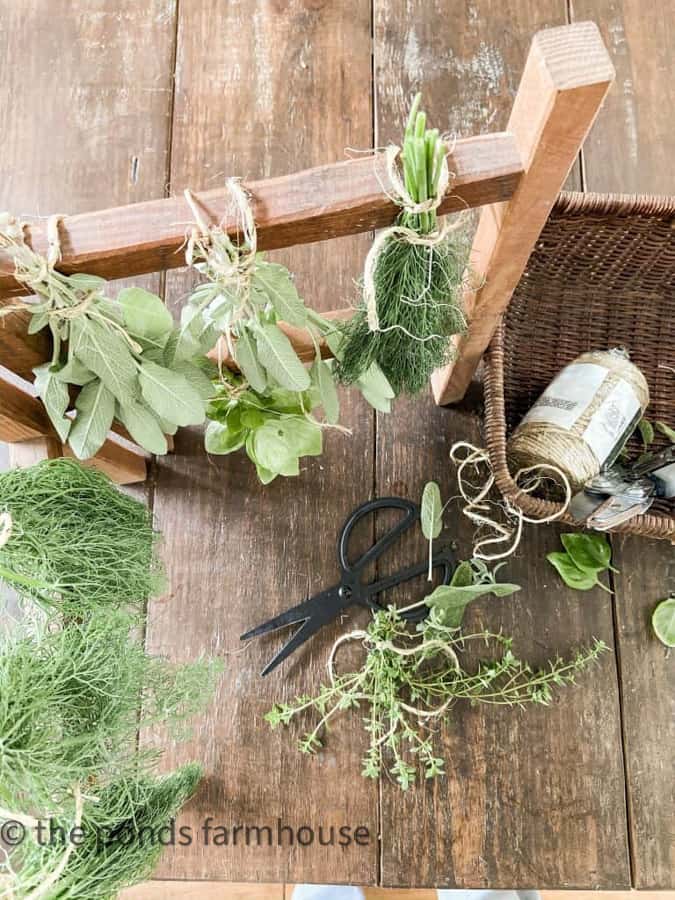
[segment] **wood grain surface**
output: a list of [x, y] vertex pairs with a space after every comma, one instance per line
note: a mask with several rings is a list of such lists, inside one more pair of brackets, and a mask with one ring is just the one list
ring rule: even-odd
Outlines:
[[[258, 182], [243, 183], [251, 198], [260, 249], [274, 249], [344, 236], [391, 224], [400, 210], [381, 190], [382, 166], [367, 156], [361, 156]], [[58, 268], [65, 273], [84, 272], [110, 278], [135, 275], [184, 266], [185, 233], [194, 216], [183, 196], [178, 196], [66, 218], [60, 224], [62, 260]], [[442, 214], [508, 199], [516, 188], [522, 169], [520, 153], [512, 134], [493, 134], [457, 141], [448, 162], [453, 175], [451, 187], [439, 209]], [[239, 223], [233, 212], [230, 189], [220, 187], [194, 195], [205, 222], [220, 222], [228, 233], [234, 234]], [[0, 257], [0, 299], [26, 290], [13, 277], [13, 266]], [[26, 229], [26, 239], [37, 252], [47, 253], [48, 243], [45, 225], [38, 223]]]
[[[641, 889], [671, 889], [675, 881], [675, 781], [673, 777], [673, 748], [675, 744], [675, 672], [673, 655], [652, 636], [650, 617], [657, 602], [675, 591], [675, 548], [668, 543], [637, 538], [614, 538], [614, 563], [621, 572], [615, 579], [616, 636], [622, 688], [623, 727], [634, 887]], [[660, 3], [642, 3], [637, 0], [571, 0], [573, 18], [597, 17], [617, 71], [617, 83], [598, 119], [583, 153], [584, 188], [591, 191], [675, 194], [675, 177], [672, 162], [675, 151], [675, 131], [662, 112], [675, 106], [675, 3], [671, 0]]]
[[[216, 700], [187, 747], [169, 743], [164, 764], [169, 767], [191, 758], [202, 760], [207, 771], [203, 787], [181, 818], [195, 828], [209, 814], [227, 826], [239, 823], [277, 826], [278, 818], [291, 827], [345, 825], [368, 827], [372, 838], [369, 847], [206, 847], [200, 842], [167, 854], [158, 874], [167, 877], [276, 881], [377, 882], [377, 784], [362, 782], [359, 775], [363, 743], [358, 720], [346, 721], [332, 733], [326, 751], [317, 757], [301, 756], [296, 746], [301, 730], [272, 731], [262, 718], [275, 701], [314, 690], [324, 675], [327, 650], [347, 621], [325, 629], [282, 669], [263, 681], [258, 674], [287, 634], [256, 640], [242, 653], [238, 636], [250, 627], [336, 581], [335, 539], [345, 516], [372, 492], [373, 415], [353, 393], [343, 394], [343, 419], [353, 435], [326, 432], [324, 456], [302, 464], [302, 476], [261, 486], [246, 455], [205, 456], [201, 431], [179, 431], [174, 458], [158, 460], [154, 487], [156, 522], [164, 534], [164, 550], [171, 591], [149, 607], [148, 647], [184, 660], [205, 653], [223, 654], [226, 670]], [[346, 146], [365, 147], [372, 145], [370, 93], [370, 14], [367, 0], [350, 0], [344, 3], [314, 2], [223, 4], [214, 0], [198, 0], [180, 5], [171, 183], [173, 193], [188, 185], [198, 191], [234, 172], [247, 179], [272, 176], [337, 159]], [[324, 310], [350, 297], [368, 245], [366, 236], [299, 248], [279, 256], [296, 273], [300, 293]], [[179, 305], [191, 280], [174, 275], [168, 276], [168, 298]]]
[[[482, 887], [621, 887], [630, 885], [627, 848], [616, 664], [608, 653], [598, 668], [580, 678], [577, 687], [560, 692], [550, 709], [457, 709], [438, 737], [448, 762], [448, 779], [403, 794], [384, 779], [382, 786], [382, 881], [383, 885]], [[430, 121], [441, 128], [454, 127], [459, 134], [504, 127], [532, 34], [541, 27], [565, 23], [564, 2], [503, 4], [486, 0], [465, 5], [405, 0], [381, 0], [376, 4], [375, 45], [378, 122], [377, 143], [384, 141], [402, 120], [411, 92], [422, 87]], [[469, 619], [515, 636], [515, 652], [539, 664], [558, 652], [564, 655], [595, 636], [613, 643], [611, 602], [602, 590], [583, 595], [565, 588], [545, 561], [545, 554], [557, 547], [556, 528], [528, 528], [518, 553], [499, 577], [524, 585], [514, 598], [477, 601]], [[377, 441], [377, 493], [399, 492], [415, 498], [428, 478], [439, 481], [444, 499], [456, 495], [447, 453], [454, 440], [482, 444], [477, 424], [454, 411], [434, 408], [430, 396], [397, 402], [396, 416], [379, 419]], [[470, 531], [455, 502], [450, 508], [450, 535], [462, 536], [461, 551], [466, 556]], [[452, 27], [439, 28], [439, 21], [452, 22]]]

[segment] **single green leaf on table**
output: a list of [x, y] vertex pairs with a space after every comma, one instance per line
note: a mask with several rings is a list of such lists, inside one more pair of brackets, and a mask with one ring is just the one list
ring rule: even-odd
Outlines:
[[443, 524], [442, 518], [443, 508], [439, 485], [433, 481], [427, 483], [423, 490], [420, 512], [420, 522], [423, 534], [429, 543], [429, 557], [428, 580], [431, 581], [433, 576], [433, 540], [440, 535]]
[[205, 418], [205, 403], [196, 391], [183, 376], [176, 372], [149, 361], [143, 361], [140, 367], [139, 379], [144, 399], [156, 414], [179, 426], [201, 424]]
[[261, 393], [267, 388], [267, 378], [263, 367], [258, 357], [257, 349], [250, 331], [246, 326], [240, 327], [234, 350], [236, 363], [253, 390]]
[[427, 605], [438, 610], [442, 623], [451, 628], [460, 628], [467, 605], [479, 597], [490, 594], [499, 597], [508, 596], [521, 589], [519, 585], [507, 583], [497, 583], [493, 581], [484, 583], [475, 583], [474, 577], [474, 571], [470, 561], [462, 561], [454, 572], [450, 585], [440, 585], [424, 599]]
[[126, 339], [112, 327], [106, 327], [98, 321], [83, 315], [73, 319], [70, 326], [71, 351], [77, 359], [100, 379], [120, 403], [127, 404], [137, 399], [139, 391], [136, 363], [132, 355], [130, 346]]
[[96, 379], [83, 387], [76, 401], [75, 406], [77, 413], [69, 435], [69, 444], [76, 456], [80, 459], [86, 459], [95, 455], [105, 441], [113, 420], [115, 408], [115, 396], [100, 379]]
[[259, 359], [270, 377], [276, 380], [281, 386], [294, 391], [303, 391], [310, 387], [311, 382], [309, 374], [305, 367], [296, 354], [288, 338], [276, 325], [269, 323], [260, 323], [256, 330], [256, 341]]
[[143, 402], [136, 402], [123, 406], [116, 404], [116, 416], [128, 430], [134, 441], [150, 453], [158, 455], [163, 455], [167, 453], [168, 447], [165, 435], [154, 413]]
[[597, 585], [602, 586], [597, 577], [597, 571], [586, 569], [579, 569], [567, 552], [550, 552], [546, 558], [558, 572], [564, 582], [567, 586], [577, 590], [589, 590]]
[[659, 640], [665, 645], [670, 648], [675, 647], [675, 597], [671, 597], [661, 601], [656, 607], [652, 616], [652, 626], [655, 633]]
[[310, 376], [319, 393], [325, 416], [326, 421], [331, 424], [336, 424], [339, 420], [339, 399], [331, 368], [329, 364], [321, 359], [316, 359], [310, 371]]
[[611, 560], [611, 547], [608, 540], [604, 534], [565, 533], [560, 536], [562, 544], [575, 565], [580, 569], [598, 573], [608, 568], [612, 568], [610, 564]]
[[657, 421], [655, 424], [656, 429], [668, 439], [671, 443], [675, 443], [675, 430], [663, 422]]
[[645, 449], [647, 449], [654, 440], [655, 435], [654, 432], [654, 428], [651, 423], [646, 418], [642, 418], [638, 423], [638, 429]]
[[71, 420], [65, 416], [70, 400], [67, 385], [57, 377], [57, 373], [52, 367], [51, 362], [32, 369], [35, 375], [34, 385], [37, 394], [41, 399], [52, 423], [61, 441], [65, 442], [71, 427]]
[[122, 309], [124, 325], [132, 336], [149, 340], [163, 347], [174, 328], [173, 317], [160, 297], [141, 288], [132, 287], [120, 290], [117, 299]]
[[290, 272], [283, 266], [273, 263], [257, 261], [252, 280], [253, 288], [266, 295], [279, 318], [291, 325], [302, 327], [307, 323], [307, 312], [296, 288]]

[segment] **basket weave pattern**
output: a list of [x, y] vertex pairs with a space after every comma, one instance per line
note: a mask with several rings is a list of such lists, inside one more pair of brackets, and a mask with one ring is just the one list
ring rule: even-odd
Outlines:
[[[624, 346], [647, 378], [651, 397], [647, 418], [675, 426], [675, 198], [639, 196], [562, 193], [553, 209], [485, 358], [485, 414], [486, 440], [498, 488], [506, 498], [531, 516], [551, 515], [559, 506], [521, 493], [510, 475], [506, 457], [506, 438], [557, 373], [582, 352]], [[615, 531], [675, 540], [675, 515], [672, 504], [657, 500], [646, 515], [636, 516]], [[668, 444], [660, 434], [651, 449], [660, 449]], [[560, 521], [573, 522], [566, 513]]]

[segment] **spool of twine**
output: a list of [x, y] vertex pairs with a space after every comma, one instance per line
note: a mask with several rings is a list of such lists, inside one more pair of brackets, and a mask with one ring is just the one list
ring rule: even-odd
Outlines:
[[[595, 476], [606, 462], [612, 460], [649, 404], [649, 389], [644, 375], [623, 350], [585, 352], [563, 369], [537, 401], [507, 442], [507, 458], [513, 471], [534, 465], [550, 464], [561, 470], [573, 488], [578, 489]], [[585, 374], [591, 379], [586, 390]], [[606, 373], [598, 372], [593, 367], [600, 367]]]

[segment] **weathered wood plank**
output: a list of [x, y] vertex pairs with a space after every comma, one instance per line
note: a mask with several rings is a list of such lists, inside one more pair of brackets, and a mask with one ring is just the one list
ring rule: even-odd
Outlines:
[[[184, 878], [215, 877], [235, 881], [377, 882], [377, 785], [353, 785], [363, 749], [359, 722], [347, 720], [331, 734], [326, 751], [316, 758], [299, 755], [296, 745], [297, 732], [271, 731], [262, 717], [275, 700], [314, 690], [324, 674], [328, 648], [347, 621], [324, 630], [284, 668], [261, 681], [258, 673], [286, 635], [257, 640], [241, 653], [238, 636], [253, 625], [337, 580], [334, 540], [345, 516], [372, 491], [373, 422], [369, 409], [352, 394], [343, 394], [343, 421], [355, 430], [352, 436], [326, 432], [324, 456], [302, 464], [302, 475], [261, 487], [245, 454], [206, 458], [201, 431], [180, 430], [174, 458], [158, 460], [155, 483], [155, 517], [162, 532], [171, 593], [150, 605], [147, 647], [184, 660], [203, 652], [224, 653], [226, 671], [214, 705], [196, 727], [194, 742], [185, 746], [167, 742], [166, 767], [194, 758], [204, 762], [207, 778], [182, 819], [195, 828], [209, 814], [224, 824], [299, 825], [364, 824], [373, 836], [369, 846], [347, 848], [282, 846], [176, 847], [168, 851], [157, 875]], [[336, 159], [346, 146], [371, 146], [370, 71], [370, 6], [368, 0], [349, 0], [340, 4], [308, 2], [225, 4], [212, 0], [180, 4], [174, 139], [172, 153], [172, 191], [203, 189], [224, 172], [259, 178]], [[350, 296], [367, 248], [366, 238], [294, 249], [281, 257], [296, 274], [300, 293], [323, 310]], [[180, 303], [191, 283], [189, 278], [169, 275], [169, 298]]]
[[614, 71], [596, 25], [591, 22], [581, 22], [574, 25], [544, 30], [534, 35], [507, 128], [515, 135], [525, 165], [525, 173], [512, 200], [483, 208], [472, 248], [472, 266], [482, 280], [480, 289], [466, 293], [465, 300], [469, 331], [456, 339], [456, 360], [433, 374], [432, 384], [437, 404], [446, 404], [460, 400], [464, 395], [496, 327], [521, 277], [530, 254], [614, 77]]
[[[663, 889], [675, 887], [675, 784], [671, 773], [675, 732], [673, 658], [651, 634], [650, 617], [657, 602], [675, 589], [675, 549], [666, 543], [634, 538], [614, 540], [614, 560], [621, 573], [616, 579], [615, 613], [622, 692], [623, 720], [634, 887], [641, 889]], [[573, 0], [572, 9], [575, 18], [591, 16], [598, 20], [617, 71], [617, 86], [610, 94], [584, 149], [585, 189], [596, 191], [674, 194], [675, 184], [672, 161], [675, 150], [675, 133], [670, 125], [664, 127], [664, 111], [675, 105], [675, 62], [672, 51], [675, 34], [675, 3], [645, 4], [635, 0]]]
[[[382, 884], [474, 888], [623, 887], [629, 884], [617, 682], [614, 658], [607, 653], [600, 667], [581, 678], [577, 688], [563, 691], [551, 707], [521, 711], [457, 707], [437, 738], [448, 763], [449, 778], [402, 793], [385, 779], [382, 783]], [[565, 22], [566, 4], [561, 0], [507, 5], [487, 0], [467, 4], [402, 0], [377, 0], [375, 24], [378, 144], [400, 129], [412, 91], [422, 88], [430, 120], [436, 126], [477, 131], [505, 124], [533, 31]], [[518, 553], [501, 576], [524, 586], [516, 598], [476, 602], [468, 620], [514, 635], [516, 652], [538, 664], [557, 652], [564, 655], [596, 636], [613, 643], [611, 604], [602, 591], [582, 595], [564, 588], [543, 558], [558, 542], [555, 528], [528, 528]], [[378, 418], [377, 490], [381, 496], [391, 492], [417, 497], [426, 480], [437, 479], [446, 498], [457, 495], [447, 452], [456, 439], [483, 444], [476, 422], [454, 411], [435, 408], [430, 396], [397, 402], [395, 416]], [[470, 527], [453, 502], [448, 512], [449, 536], [459, 539], [461, 556], [469, 552]]]
[[[399, 210], [383, 192], [374, 161], [361, 157], [263, 181], [244, 183], [251, 196], [261, 249], [275, 249], [358, 233], [391, 224]], [[124, 277], [184, 266], [185, 235], [193, 216], [182, 195], [68, 218], [61, 225], [63, 259], [59, 267], [64, 272], [84, 271], [108, 278]], [[458, 141], [448, 162], [455, 176], [440, 212], [449, 212], [508, 199], [516, 188], [523, 167], [515, 140], [511, 134], [492, 134]], [[196, 199], [209, 220], [220, 222], [233, 234], [237, 224], [233, 218], [231, 196], [226, 187], [202, 192]], [[0, 260], [0, 298], [25, 291], [12, 277], [12, 269]], [[37, 252], [46, 252], [47, 244], [45, 227], [39, 223], [27, 230], [27, 238]]]

